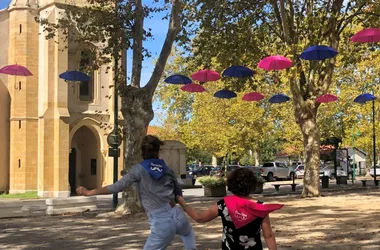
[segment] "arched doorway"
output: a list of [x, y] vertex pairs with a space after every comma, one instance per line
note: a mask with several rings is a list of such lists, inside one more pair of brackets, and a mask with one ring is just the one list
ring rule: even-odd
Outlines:
[[72, 195], [74, 195], [76, 187], [79, 185], [85, 186], [89, 189], [93, 189], [97, 188], [101, 186], [101, 179], [100, 158], [99, 160], [100, 150], [99, 139], [97, 133], [94, 133], [91, 129], [86, 126], [81, 126], [75, 133], [72, 138], [71, 145], [70, 161], [69, 172], [69, 182], [71, 189]]

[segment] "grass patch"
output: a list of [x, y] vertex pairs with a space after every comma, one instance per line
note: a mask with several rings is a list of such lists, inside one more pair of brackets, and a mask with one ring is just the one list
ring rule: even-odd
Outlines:
[[0, 194], [0, 199], [5, 198], [9, 198], [26, 199], [34, 199], [39, 198], [36, 190], [31, 192], [22, 193], [14, 194]]

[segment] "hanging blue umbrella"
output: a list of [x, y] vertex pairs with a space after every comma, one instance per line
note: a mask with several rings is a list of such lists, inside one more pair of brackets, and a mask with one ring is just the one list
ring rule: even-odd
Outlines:
[[186, 76], [185, 75], [175, 74], [170, 76], [164, 80], [166, 83], [173, 84], [188, 84], [192, 83], [192, 80]]
[[220, 98], [229, 99], [237, 97], [237, 94], [235, 92], [228, 90], [219, 90], [221, 91], [217, 91], [214, 95], [214, 97]]
[[89, 81], [90, 79], [90, 77], [84, 73], [83, 73], [79, 71], [68, 71], [59, 75], [60, 78], [65, 80], [68, 81], [75, 81], [82, 82]]
[[281, 103], [286, 102], [290, 100], [290, 97], [286, 96], [288, 95], [282, 94], [275, 94], [277, 95], [273, 95], [268, 101], [271, 103]]
[[222, 75], [225, 76], [229, 77], [244, 78], [253, 76], [254, 72], [254, 71], [246, 67], [242, 66], [231, 66], [224, 71]]
[[322, 60], [334, 57], [339, 53], [337, 51], [325, 45], [315, 45], [308, 48], [305, 51], [304, 50], [300, 56], [301, 59], [308, 60]]
[[360, 103], [364, 104], [363, 103], [369, 102], [367, 101], [372, 101], [376, 99], [376, 97], [371, 94], [367, 93], [363, 94], [362, 94], [358, 96], [354, 99], [354, 102]]

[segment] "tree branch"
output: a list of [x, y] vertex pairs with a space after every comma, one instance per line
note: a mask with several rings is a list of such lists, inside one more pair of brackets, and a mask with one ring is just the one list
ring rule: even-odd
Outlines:
[[353, 18], [363, 13], [360, 12], [366, 4], [368, 2], [363, 2], [354, 13], [346, 18], [345, 20], [343, 17], [337, 28], [337, 30], [338, 36], [343, 31], [348, 24], [350, 24]]
[[144, 88], [148, 88], [152, 96], [158, 84], [164, 70], [167, 60], [170, 55], [172, 47], [176, 37], [180, 31], [181, 25], [181, 19], [180, 14], [183, 7], [183, 4], [181, 0], [172, 0], [172, 8], [170, 18], [169, 26], [165, 41], [162, 47], [161, 52], [157, 61], [154, 69], [150, 79], [147, 84]]
[[133, 47], [132, 45], [133, 55], [132, 70], [131, 85], [138, 88], [140, 87], [141, 75], [143, 55], [142, 54], [143, 31], [143, 29], [144, 13], [142, 5], [142, 0], [136, 0], [134, 14], [135, 12], [133, 31]]
[[[318, 37], [321, 37], [322, 35], [322, 33], [325, 21], [326, 21], [330, 8], [331, 0], [329, 0], [327, 4], [326, 3], [325, 14], [321, 23], [323, 25], [321, 25], [318, 33]], [[347, 12], [347, 9], [346, 10]]]
[[274, 10], [275, 14], [276, 17], [279, 24], [281, 24], [280, 27], [283, 29], [280, 29], [282, 34], [283, 39], [281, 39], [285, 41], [284, 32], [284, 28], [282, 24], [282, 20], [279, 9], [277, 5], [277, 1], [273, 0], [271, 2], [271, 4]]
[[284, 35], [285, 41], [289, 42], [290, 38], [289, 33], [290, 35], [289, 28], [289, 24], [288, 15], [285, 6], [284, 0], [280, 0], [280, 10], [282, 18], [282, 24], [284, 32]]

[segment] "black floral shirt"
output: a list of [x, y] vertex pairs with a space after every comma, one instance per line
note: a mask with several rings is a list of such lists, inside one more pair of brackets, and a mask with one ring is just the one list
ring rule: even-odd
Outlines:
[[246, 225], [238, 229], [236, 229], [232, 221], [224, 200], [224, 199], [217, 202], [218, 206], [218, 215], [221, 217], [223, 226], [222, 245], [222, 250], [261, 250], [263, 249], [260, 232], [261, 232], [261, 224], [263, 220], [262, 218], [258, 218]]

